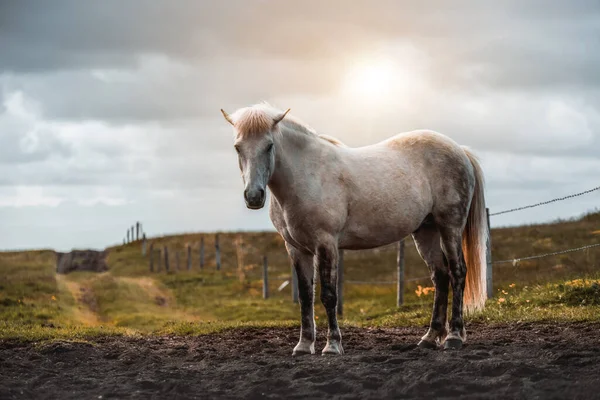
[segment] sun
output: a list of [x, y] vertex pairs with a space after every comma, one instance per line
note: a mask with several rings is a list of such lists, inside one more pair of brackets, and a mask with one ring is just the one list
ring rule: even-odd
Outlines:
[[361, 62], [356, 63], [350, 67], [345, 77], [344, 83], [344, 87], [351, 95], [371, 101], [386, 98], [391, 92], [396, 84], [397, 78], [395, 69], [393, 63], [387, 60], [366, 60]]

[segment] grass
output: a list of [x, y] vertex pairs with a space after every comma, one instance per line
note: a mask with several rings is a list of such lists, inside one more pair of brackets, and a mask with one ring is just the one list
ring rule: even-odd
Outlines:
[[[49, 250], [0, 253], [0, 339], [43, 340], [55, 338], [78, 339], [108, 335], [201, 334], [244, 326], [299, 326], [299, 306], [291, 302], [290, 285], [278, 292], [277, 287], [290, 277], [290, 265], [281, 237], [271, 232], [221, 233], [222, 271], [215, 271], [214, 234], [191, 234], [154, 238], [151, 242], [155, 251], [169, 246], [171, 272], [149, 273], [149, 258], [142, 256], [139, 243], [109, 248], [109, 271], [103, 273], [79, 272], [56, 276], [55, 271], [55, 253]], [[499, 322], [552, 320], [557, 321], [585, 321], [600, 320], [599, 252], [598, 248], [511, 265], [502, 263], [494, 268], [494, 298], [489, 300], [484, 312], [467, 317], [469, 321]], [[370, 285], [346, 284], [344, 288], [344, 317], [340, 324], [359, 326], [427, 326], [431, 313], [434, 292], [417, 288], [432, 285], [426, 280], [407, 283], [404, 306], [397, 309], [395, 285]], [[493, 229], [492, 242], [494, 259], [508, 259], [594, 243], [599, 238], [600, 213], [593, 213], [579, 219], [542, 225]], [[395, 281], [396, 247], [389, 246], [374, 250], [345, 253], [345, 279], [349, 281]], [[412, 278], [428, 274], [410, 239], [406, 242], [406, 278]], [[270, 299], [262, 300], [262, 257], [266, 253], [269, 258]], [[204, 237], [207, 263], [203, 271], [199, 270], [198, 244]], [[317, 324], [325, 328], [326, 317], [323, 308], [317, 300], [316, 311]], [[184, 254], [188, 245], [193, 248], [192, 271], [186, 271]], [[178, 251], [180, 264], [177, 270], [176, 260]], [[155, 267], [159, 268], [159, 259], [155, 257]]]

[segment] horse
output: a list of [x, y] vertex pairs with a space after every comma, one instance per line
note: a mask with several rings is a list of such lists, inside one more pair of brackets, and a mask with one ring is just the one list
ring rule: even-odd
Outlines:
[[[486, 300], [486, 243], [488, 231], [486, 222], [483, 173], [478, 160], [472, 151], [440, 133], [428, 130], [418, 130], [401, 133], [380, 142], [362, 147], [349, 147], [333, 137], [321, 134], [293, 116], [266, 103], [241, 108], [230, 114], [221, 109], [224, 118], [233, 126], [234, 142], [244, 186], [243, 194], [247, 208], [255, 210], [264, 208], [267, 188], [271, 191], [269, 213], [272, 223], [282, 237], [298, 277], [301, 320], [300, 338], [291, 355], [314, 354], [316, 333], [314, 317], [315, 280], [319, 277], [321, 286], [320, 299], [326, 311], [328, 323], [327, 342], [321, 354], [340, 355], [344, 353], [337, 317], [337, 269], [339, 249], [359, 250], [376, 248], [396, 242], [411, 234], [419, 254], [428, 267], [435, 290], [433, 309], [428, 330], [418, 343], [419, 347], [433, 349], [460, 349], [466, 340], [463, 309], [468, 313], [482, 310]], [[451, 320], [446, 321], [450, 285], [452, 289]]]

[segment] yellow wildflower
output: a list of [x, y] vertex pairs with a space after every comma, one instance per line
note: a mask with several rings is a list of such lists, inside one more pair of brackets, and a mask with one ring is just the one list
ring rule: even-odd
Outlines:
[[418, 285], [417, 291], [416, 289], [415, 292], [419, 298], [423, 292], [423, 289], [421, 285]]

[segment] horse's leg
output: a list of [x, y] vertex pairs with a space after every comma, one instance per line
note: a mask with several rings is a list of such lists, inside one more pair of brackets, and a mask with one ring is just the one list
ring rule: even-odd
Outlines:
[[440, 236], [438, 228], [432, 222], [425, 222], [412, 235], [418, 252], [428, 266], [435, 289], [433, 309], [430, 326], [427, 332], [421, 339], [418, 345], [423, 348], [430, 348], [434, 349], [443, 342], [447, 333], [447, 313], [449, 286], [449, 281], [448, 268], [441, 249]]
[[326, 311], [328, 322], [327, 344], [322, 351], [322, 354], [343, 354], [343, 350], [341, 342], [341, 334], [337, 320], [337, 274], [338, 252], [337, 244], [332, 240], [329, 244], [320, 244], [317, 249], [315, 260], [319, 273], [321, 285], [321, 293], [320, 297]]
[[450, 276], [450, 282], [452, 286], [453, 295], [452, 302], [452, 314], [450, 322], [450, 331], [444, 344], [444, 349], [456, 349], [461, 348], [466, 338], [466, 331], [464, 327], [463, 312], [463, 299], [467, 269], [461, 245], [462, 235], [462, 229], [456, 228], [440, 227], [442, 242], [442, 249], [447, 259]]
[[299, 299], [301, 310], [301, 323], [300, 340], [293, 350], [293, 355], [315, 354], [315, 343], [316, 333], [314, 317], [314, 300], [315, 278], [315, 267], [313, 263], [313, 255], [303, 252], [286, 243], [286, 247], [291, 258], [298, 278]]

